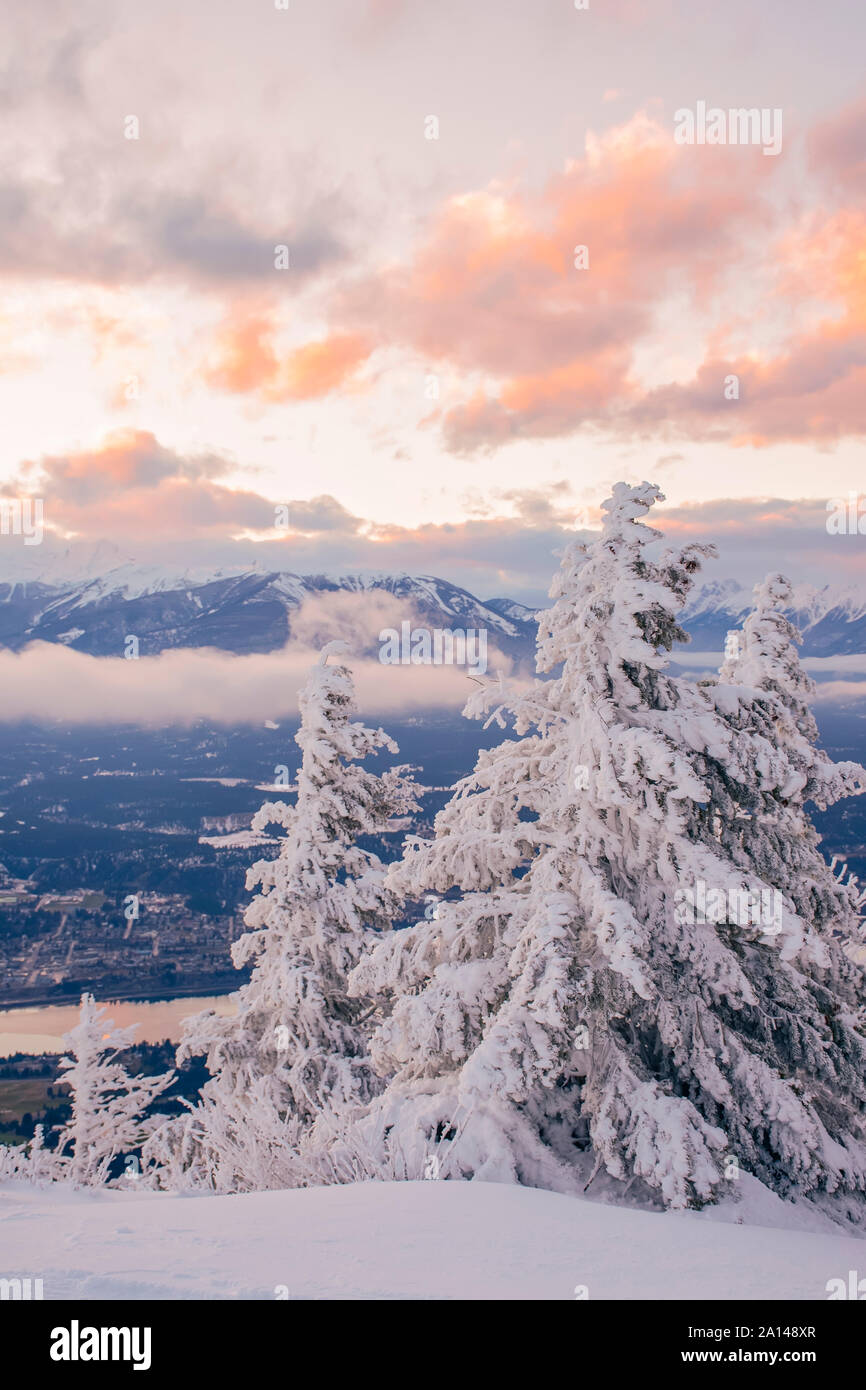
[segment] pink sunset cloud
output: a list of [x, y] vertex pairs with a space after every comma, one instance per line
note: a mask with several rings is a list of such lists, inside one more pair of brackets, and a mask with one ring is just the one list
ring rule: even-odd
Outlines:
[[267, 314], [253, 313], [237, 321], [232, 319], [222, 329], [214, 345], [215, 364], [206, 370], [206, 378], [212, 387], [230, 392], [257, 394], [261, 399], [272, 402], [313, 400], [328, 395], [346, 385], [372, 351], [372, 344], [359, 333], [337, 333], [305, 343], [281, 353], [274, 344], [276, 325]]
[[[358, 368], [377, 347], [400, 349], [474, 383], [458, 400], [426, 415], [455, 453], [495, 449], [513, 439], [565, 437], [588, 425], [616, 436], [662, 435], [760, 446], [773, 440], [838, 439], [864, 432], [864, 361], [863, 212], [843, 205], [792, 231], [773, 199], [781, 164], [761, 158], [761, 151], [677, 147], [665, 125], [641, 112], [624, 125], [588, 139], [586, 152], [534, 194], [512, 182], [451, 196], [435, 213], [410, 257], [362, 276], [339, 277], [325, 298], [333, 328], [328, 335], [278, 355], [273, 321], [255, 314], [230, 325], [219, 338], [209, 380], [214, 387], [275, 401], [308, 400], [350, 387]], [[658, 319], [675, 297], [703, 334], [704, 350], [692, 370], [660, 385], [645, 383], [637, 363], [658, 335]], [[778, 312], [785, 296], [788, 336], [772, 354], [723, 349], [748, 316], [726, 325], [718, 306], [751, 280], [770, 312]], [[830, 189], [838, 173], [859, 169], [861, 114], [857, 108], [816, 127], [809, 139], [810, 158]], [[820, 281], [837, 314], [801, 329], [791, 308], [791, 283], [806, 262], [816, 271], [802, 300], [804, 312]], [[732, 375], [739, 379], [735, 398], [724, 389]]]
[[673, 143], [669, 130], [644, 114], [587, 142], [587, 151], [533, 196], [515, 185], [495, 185], [448, 200], [410, 260], [346, 284], [337, 292], [333, 316], [345, 325], [363, 325], [383, 346], [396, 344], [459, 373], [481, 374], [487, 383], [436, 415], [450, 449], [494, 448], [511, 438], [564, 436], [589, 423], [632, 433], [646, 392], [632, 370], [636, 348], [652, 339], [659, 311], [673, 294], [686, 298], [693, 312], [703, 311], [722, 290], [726, 276], [751, 238], [768, 235], [773, 223], [768, 199], [774, 173], [757, 151], [746, 151], [742, 160], [732, 162], [729, 150], [705, 149], [697, 161]]

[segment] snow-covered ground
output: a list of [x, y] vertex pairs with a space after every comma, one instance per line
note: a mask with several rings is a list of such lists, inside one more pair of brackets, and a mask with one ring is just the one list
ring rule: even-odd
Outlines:
[[788, 1206], [745, 1177], [742, 1203], [701, 1214], [656, 1214], [517, 1186], [452, 1182], [379, 1183], [223, 1197], [188, 1197], [135, 1191], [80, 1192], [61, 1186], [41, 1190], [14, 1181], [0, 1185], [0, 1277], [42, 1277], [45, 1298], [240, 1299], [574, 1299], [583, 1285], [590, 1299], [827, 1299], [826, 1281], [866, 1269], [866, 1242], [838, 1233], [821, 1217]]

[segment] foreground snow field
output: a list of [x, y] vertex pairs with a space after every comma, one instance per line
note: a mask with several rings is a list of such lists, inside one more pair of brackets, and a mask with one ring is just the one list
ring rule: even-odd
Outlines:
[[752, 1180], [744, 1178], [743, 1203], [706, 1213], [656, 1214], [525, 1188], [477, 1182], [373, 1183], [226, 1197], [36, 1188], [13, 1181], [0, 1186], [0, 1277], [42, 1277], [45, 1299], [319, 1299], [574, 1299], [576, 1286], [586, 1285], [590, 1299], [827, 1299], [826, 1282], [866, 1268], [866, 1243], [837, 1232], [818, 1216], [785, 1205]]

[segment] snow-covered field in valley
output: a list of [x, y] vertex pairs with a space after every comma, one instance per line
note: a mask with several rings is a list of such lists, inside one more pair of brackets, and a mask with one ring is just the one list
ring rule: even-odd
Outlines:
[[522, 1187], [475, 1182], [376, 1183], [231, 1196], [180, 1196], [132, 1191], [78, 1191], [62, 1186], [40, 1189], [14, 1181], [0, 1185], [0, 1275], [42, 1277], [45, 1299], [443, 1299], [574, 1299], [580, 1285], [591, 1299], [827, 1299], [826, 1281], [866, 1267], [866, 1244], [837, 1232], [818, 1215], [786, 1205], [746, 1177], [742, 1203], [699, 1214], [655, 1214]]

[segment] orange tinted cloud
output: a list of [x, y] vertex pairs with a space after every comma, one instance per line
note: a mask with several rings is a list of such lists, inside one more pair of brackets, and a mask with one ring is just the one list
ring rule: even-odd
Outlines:
[[111, 433], [98, 448], [23, 463], [12, 488], [44, 497], [48, 528], [69, 534], [86, 535], [93, 533], [94, 516], [98, 516], [99, 534], [109, 536], [233, 534], [244, 528], [267, 530], [274, 525], [274, 505], [255, 493], [231, 489], [214, 480], [230, 468], [228, 461], [215, 455], [182, 456], [161, 445], [150, 431], [122, 430]]
[[309, 343], [293, 351], [282, 365], [275, 380], [267, 390], [268, 397], [275, 400], [308, 400], [326, 395], [343, 385], [370, 354], [372, 345], [360, 335], [347, 333], [333, 335], [320, 341]]
[[[440, 424], [446, 445], [456, 453], [498, 446], [512, 439], [563, 437], [589, 425], [617, 435], [726, 440], [757, 445], [780, 439], [833, 439], [866, 432], [866, 211], [839, 201], [866, 184], [862, 110], [857, 104], [813, 131], [808, 147], [816, 176], [823, 176], [829, 211], [812, 198], [808, 222], [781, 232], [790, 211], [771, 199], [783, 160], [766, 160], [760, 149], [678, 146], [669, 127], [643, 113], [601, 135], [589, 134], [584, 153], [537, 191], [501, 181], [447, 199], [408, 258], [333, 288], [328, 311], [335, 328], [324, 338], [281, 352], [276, 325], [268, 314], [242, 315], [220, 335], [210, 384], [269, 402], [315, 400], [343, 388], [376, 347], [396, 346], [469, 380], [463, 400], [452, 394], [424, 420]], [[662, 384], [651, 363], [668, 352], [668, 321], [684, 344]], [[740, 395], [731, 400], [725, 383], [737, 375]]]
[[[832, 211], [811, 210], [805, 227], [780, 233], [783, 215], [768, 198], [780, 162], [763, 159], [759, 150], [676, 146], [669, 131], [642, 113], [600, 138], [590, 134], [584, 159], [573, 161], [537, 195], [499, 184], [448, 201], [413, 259], [343, 291], [339, 308], [344, 322], [373, 325], [380, 338], [484, 379], [466, 398], [435, 413], [454, 452], [496, 447], [514, 438], [569, 435], [587, 424], [621, 435], [717, 439], [757, 446], [776, 440], [833, 440], [866, 432], [866, 213], [862, 206], [831, 205], [840, 188], [853, 194], [866, 185], [866, 140], [861, 102], [812, 133], [812, 163], [824, 174]], [[687, 326], [694, 365], [663, 385], [649, 384], [640, 372], [655, 346], [664, 355], [663, 315], [676, 303], [679, 326]], [[777, 346], [758, 348], [766, 321], [777, 326]], [[741, 312], [727, 323], [719, 315], [732, 299]], [[739, 380], [738, 396], [728, 386], [733, 375]]]
[[218, 363], [206, 374], [211, 384], [233, 393], [255, 392], [272, 379], [278, 369], [278, 362], [270, 342], [274, 327], [266, 316], [252, 315], [238, 323], [232, 322], [218, 338]]
[[448, 201], [413, 259], [344, 289], [336, 304], [339, 321], [375, 333], [379, 342], [400, 343], [431, 360], [488, 377], [488, 386], [442, 417], [451, 448], [472, 448], [522, 434], [542, 436], [569, 432], [587, 420], [606, 422], [637, 389], [628, 376], [635, 347], [654, 331], [658, 309], [675, 293], [702, 307], [716, 290], [744, 238], [769, 220], [762, 191], [772, 172], [756, 150], [732, 160], [731, 151], [705, 147], [695, 160], [674, 143], [670, 131], [641, 114], [601, 138], [590, 136], [584, 158], [572, 162], [537, 195], [499, 184]]
[[325, 396], [342, 386], [370, 354], [373, 345], [357, 332], [336, 333], [293, 349], [281, 357], [273, 344], [277, 326], [266, 314], [251, 314], [246, 317], [229, 323], [217, 339], [217, 362], [206, 371], [206, 378], [212, 386], [234, 393], [258, 395], [266, 401], [310, 400]]
[[102, 445], [94, 449], [23, 462], [20, 472], [26, 490], [32, 489], [34, 478], [38, 476], [40, 488], [54, 499], [75, 506], [87, 507], [94, 500], [102, 501], [113, 494], [128, 495], [138, 489], [153, 489], [177, 474], [188, 479], [216, 476], [228, 468], [225, 461], [211, 454], [184, 459], [162, 446], [150, 431], [124, 429], [109, 433]]
[[[628, 418], [638, 427], [665, 424], [692, 438], [726, 438], [737, 444], [759, 447], [778, 441], [814, 440], [828, 442], [866, 433], [866, 213], [846, 208], [803, 234], [788, 234], [770, 249], [780, 266], [779, 297], [809, 294], [834, 303], [837, 310], [791, 336], [789, 342], [774, 355], [736, 354], [727, 359], [711, 351], [690, 381], [667, 384], [644, 394], [628, 407]], [[723, 387], [732, 374], [738, 378], [739, 398], [727, 401]]]

